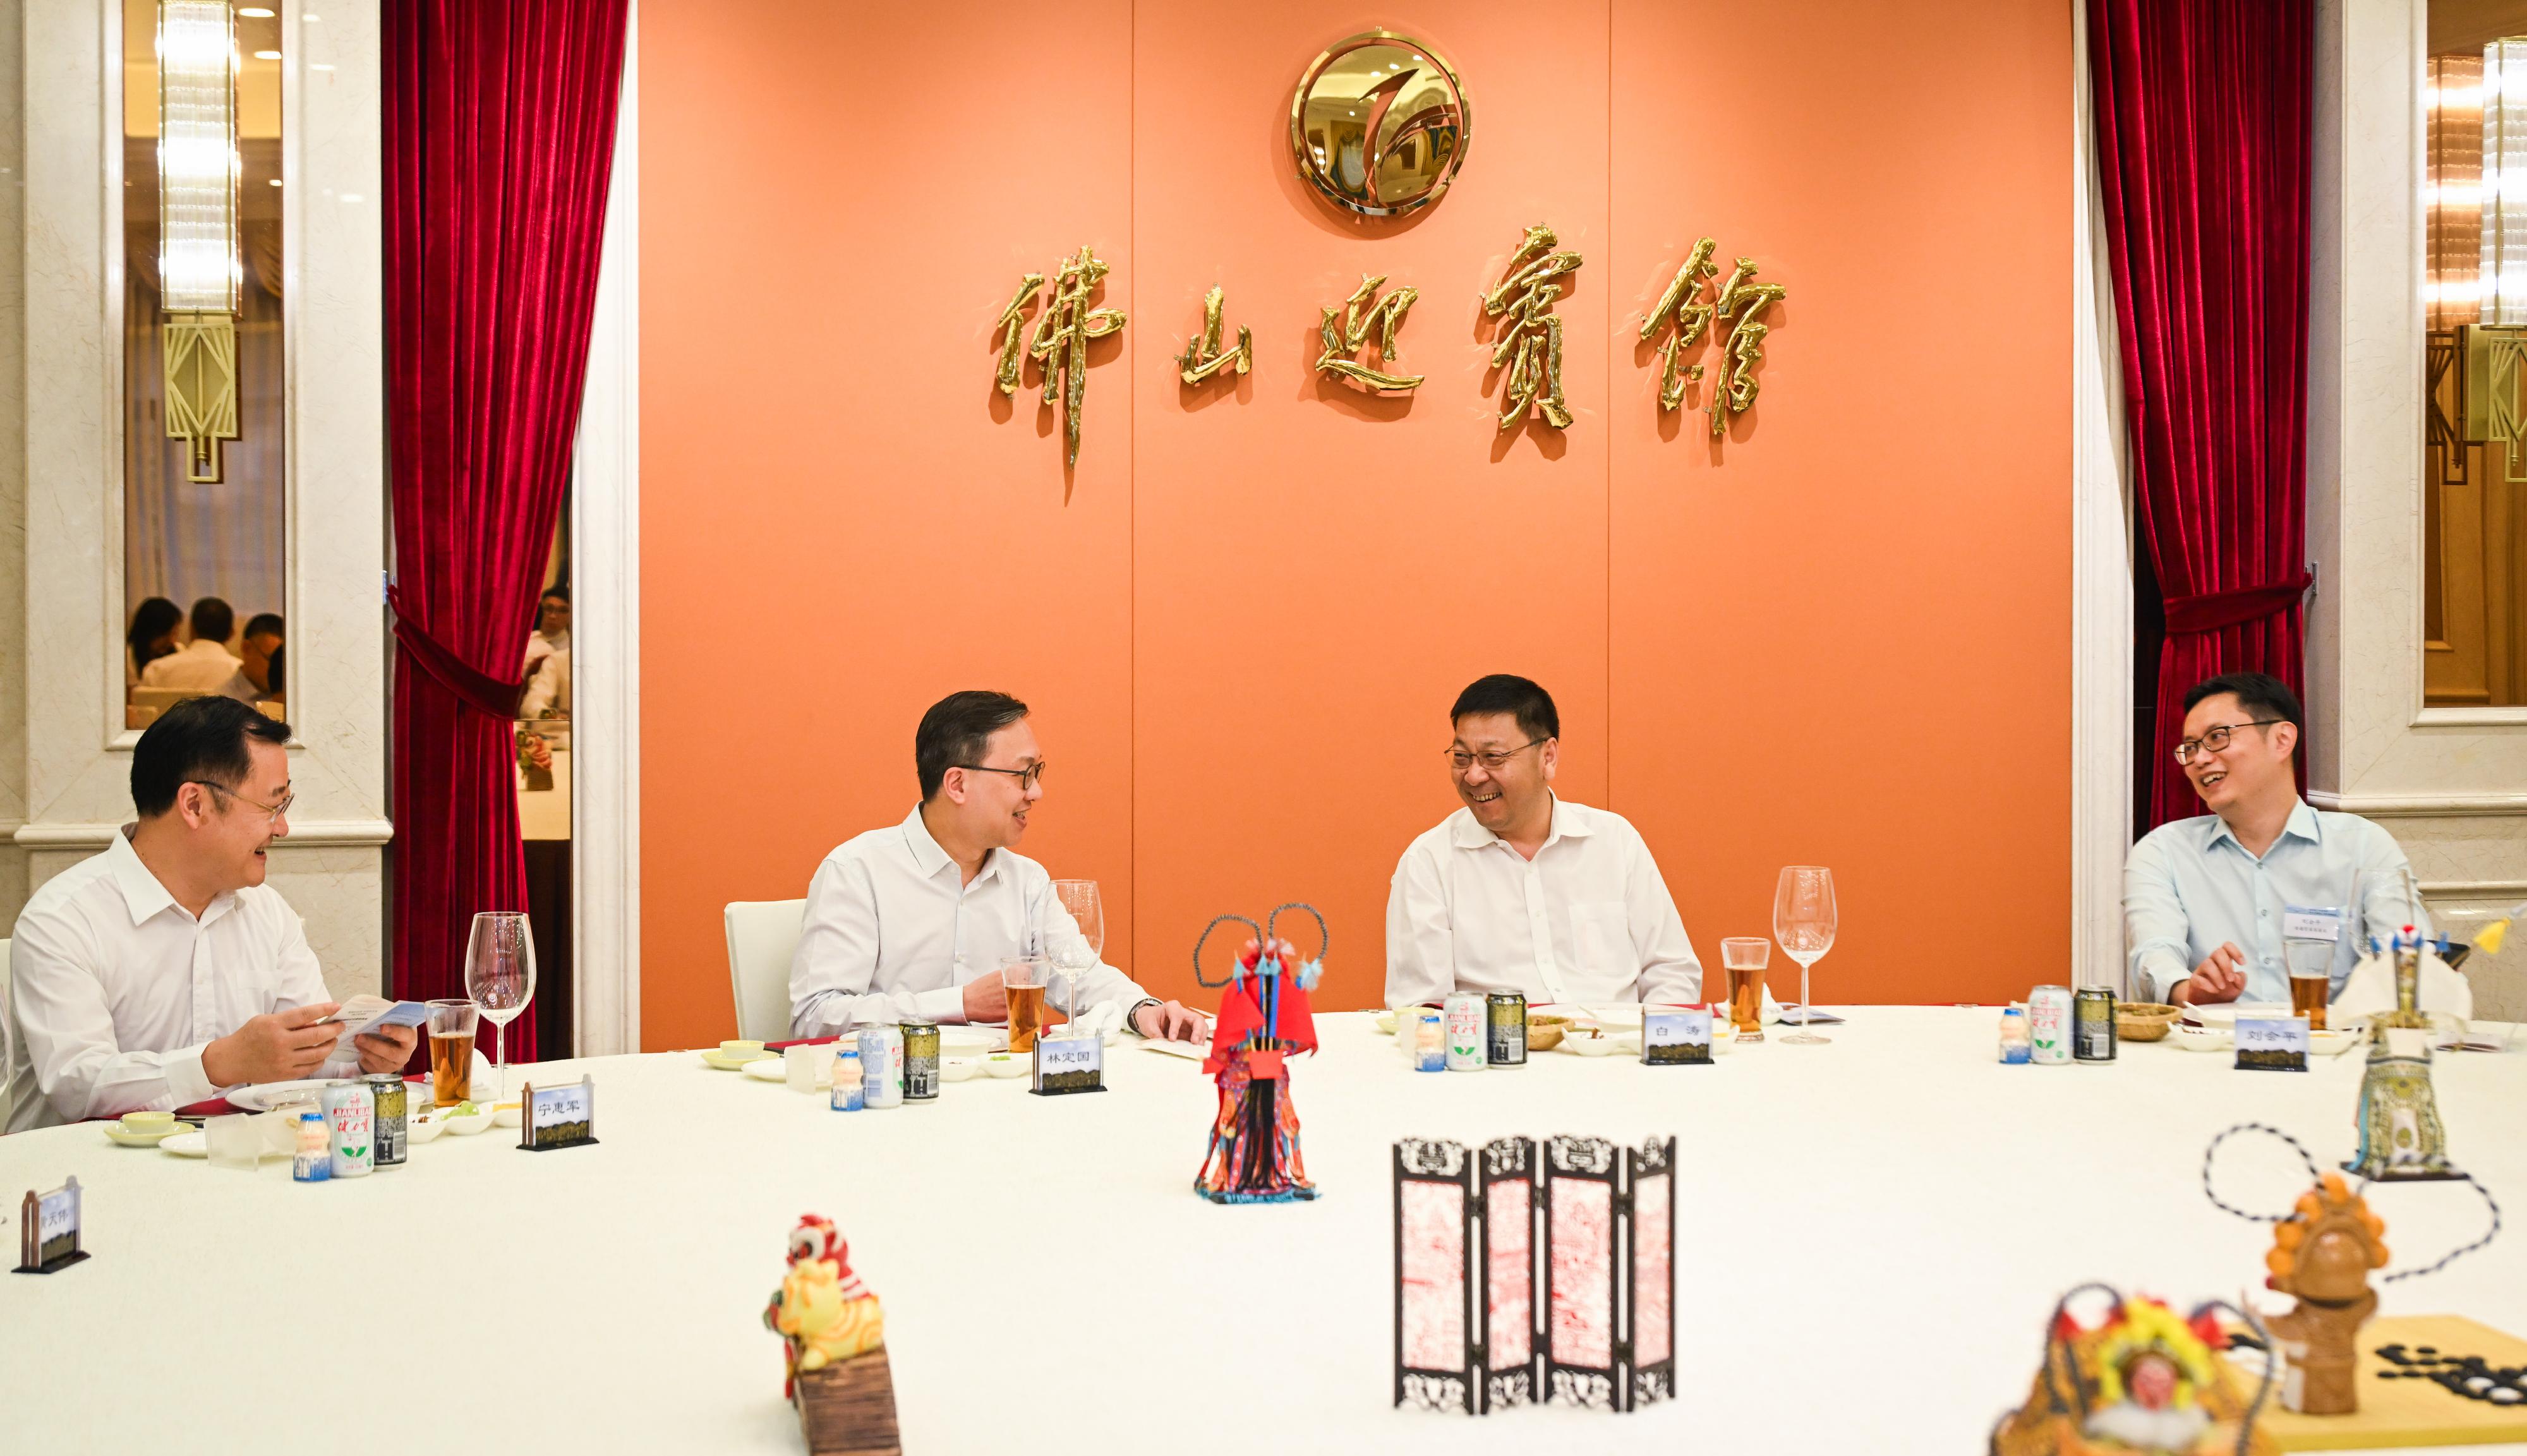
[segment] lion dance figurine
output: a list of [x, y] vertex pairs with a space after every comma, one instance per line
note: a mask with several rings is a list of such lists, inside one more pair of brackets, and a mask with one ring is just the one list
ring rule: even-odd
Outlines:
[[[1195, 949], [1196, 977], [1206, 987], [1225, 987], [1205, 1070], [1213, 1076], [1218, 1090], [1218, 1107], [1206, 1159], [1194, 1189], [1214, 1203], [1257, 1203], [1313, 1200], [1318, 1191], [1306, 1177], [1299, 1143], [1299, 1124], [1288, 1089], [1288, 1057], [1317, 1047], [1308, 997], [1322, 976], [1326, 932], [1322, 915], [1312, 907], [1294, 903], [1278, 907], [1262, 926], [1235, 914], [1217, 916], [1205, 930]], [[1202, 977], [1201, 953], [1212, 929], [1232, 920], [1254, 930], [1225, 982]], [[1280, 912], [1301, 910], [1315, 919], [1320, 936], [1317, 955], [1303, 962], [1292, 943], [1274, 934]]]
[[[2268, 1456], [2276, 1447], [2252, 1423], [2263, 1396], [2243, 1397], [2222, 1351], [2230, 1342], [2210, 1304], [2183, 1317], [2162, 1302], [2139, 1296], [2125, 1298], [2101, 1285], [2088, 1285], [2064, 1298], [2048, 1335], [2044, 1362], [2024, 1407], [2005, 1418], [1990, 1439], [1992, 1456], [2097, 1456], [2109, 1452], [2144, 1452], [2167, 1456], [2205, 1456], [2238, 1452]], [[2092, 1289], [2116, 1296], [2108, 1316], [2095, 1326], [2084, 1326], [2066, 1310], [2070, 1299]]]
[[2356, 1335], [2379, 1304], [2368, 1274], [2389, 1262], [2382, 1219], [2337, 1173], [2329, 1172], [2297, 1200], [2293, 1215], [2275, 1223], [2273, 1247], [2267, 1252], [2268, 1287], [2298, 1298], [2294, 1310], [2266, 1321], [2287, 1365], [2280, 1399], [2288, 1410], [2319, 1415], [2348, 1414], [2357, 1411]]
[[785, 1399], [795, 1398], [797, 1376], [878, 1349], [883, 1343], [883, 1315], [880, 1303], [849, 1267], [848, 1247], [829, 1219], [807, 1214], [792, 1233], [788, 1247], [789, 1273], [764, 1313], [765, 1326], [785, 1337]]

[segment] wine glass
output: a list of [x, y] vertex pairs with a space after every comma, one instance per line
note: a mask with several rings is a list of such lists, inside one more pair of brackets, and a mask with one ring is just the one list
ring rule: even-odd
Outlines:
[[1076, 933], [1056, 938], [1050, 948], [1055, 973], [1064, 982], [1064, 1014], [1074, 1023], [1078, 1017], [1077, 994], [1082, 979], [1100, 963], [1106, 931], [1099, 883], [1088, 879], [1054, 880], [1052, 888], [1057, 901], [1071, 918]]
[[484, 1017], [495, 1025], [496, 1098], [505, 1098], [505, 1025], [525, 1011], [533, 999], [536, 977], [535, 952], [527, 913], [520, 911], [486, 911], [474, 915], [466, 954], [465, 990]]
[[1788, 866], [1780, 870], [1774, 914], [1776, 937], [1786, 954], [1801, 965], [1800, 1029], [1781, 1038], [1786, 1045], [1824, 1045], [1831, 1040], [1810, 1031], [1809, 969], [1830, 950], [1835, 937], [1837, 916], [1831, 870], [1821, 866]]

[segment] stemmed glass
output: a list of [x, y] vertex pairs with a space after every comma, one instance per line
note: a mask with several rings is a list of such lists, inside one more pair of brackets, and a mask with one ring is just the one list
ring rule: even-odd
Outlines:
[[1787, 866], [1780, 871], [1774, 913], [1775, 935], [1786, 955], [1801, 964], [1800, 1030], [1780, 1038], [1787, 1045], [1825, 1045], [1831, 1039], [1814, 1034], [1810, 1028], [1809, 969], [1830, 950], [1835, 938], [1837, 914], [1831, 869], [1820, 866]]
[[465, 990], [484, 1017], [494, 1023], [497, 1087], [495, 1098], [505, 1098], [505, 1025], [527, 1009], [534, 996], [536, 976], [535, 952], [527, 913], [520, 911], [486, 911], [474, 915], [466, 954]]
[[1064, 1014], [1074, 1024], [1078, 1018], [1077, 995], [1081, 981], [1100, 962], [1106, 932], [1099, 884], [1092, 880], [1069, 879], [1052, 882], [1056, 900], [1071, 918], [1076, 933], [1055, 937], [1050, 948], [1054, 972], [1064, 982]]

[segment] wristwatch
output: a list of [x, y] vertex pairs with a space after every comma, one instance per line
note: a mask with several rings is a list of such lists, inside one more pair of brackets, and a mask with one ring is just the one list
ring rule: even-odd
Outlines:
[[1147, 1039], [1147, 1034], [1140, 1031], [1137, 1022], [1138, 1013], [1145, 1008], [1158, 1007], [1163, 1004], [1156, 997], [1144, 997], [1127, 1011], [1124, 1021], [1125, 1027]]

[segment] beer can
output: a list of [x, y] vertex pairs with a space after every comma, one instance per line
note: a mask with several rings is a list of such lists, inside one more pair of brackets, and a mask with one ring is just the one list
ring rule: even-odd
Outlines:
[[876, 1024], [863, 1028], [857, 1033], [863, 1084], [863, 1106], [867, 1109], [889, 1109], [902, 1106], [903, 1101], [904, 1039], [899, 1027], [891, 1024]]
[[1526, 1003], [1521, 992], [1490, 993], [1486, 999], [1488, 1028], [1487, 1051], [1488, 1065], [1495, 1067], [1523, 1066], [1527, 1059]]
[[324, 1114], [311, 1111], [300, 1115], [297, 1122], [292, 1172], [293, 1180], [307, 1182], [330, 1180], [331, 1174], [331, 1150], [330, 1135]]
[[1410, 1064], [1418, 1071], [1436, 1072], [1447, 1069], [1445, 1016], [1441, 1010], [1427, 1007], [1405, 1008], [1399, 1018], [1399, 1035], [1406, 1041]]
[[321, 1104], [330, 1135], [330, 1177], [337, 1178], [366, 1176], [374, 1170], [375, 1103], [370, 1089], [359, 1081], [342, 1080], [328, 1083], [322, 1091]]
[[2072, 1060], [2070, 1040], [2071, 1033], [2072, 996], [2069, 988], [2058, 985], [2041, 985], [2031, 991], [2028, 1001], [2031, 1063], [2035, 1065], [2069, 1065]]
[[399, 1073], [371, 1073], [360, 1079], [371, 1091], [375, 1113], [374, 1162], [377, 1167], [400, 1166], [406, 1163], [408, 1086]]
[[2110, 989], [2089, 985], [2076, 991], [2074, 1006], [2074, 1057], [2079, 1062], [2101, 1063], [2116, 1061], [2118, 1047], [2114, 995]]
[[1445, 1037], [1445, 1066], [1448, 1070], [1478, 1070], [1486, 1066], [1485, 1001], [1480, 993], [1459, 992], [1447, 996], [1443, 1002]]
[[932, 1103], [937, 1100], [941, 1081], [940, 1061], [940, 1032], [936, 1023], [919, 1020], [905, 1020], [901, 1027], [902, 1046], [902, 1092], [906, 1103]]

